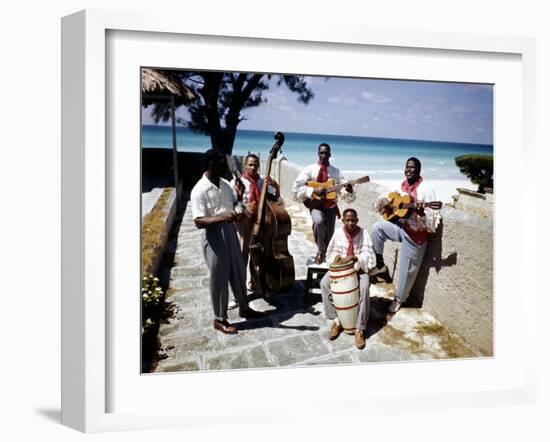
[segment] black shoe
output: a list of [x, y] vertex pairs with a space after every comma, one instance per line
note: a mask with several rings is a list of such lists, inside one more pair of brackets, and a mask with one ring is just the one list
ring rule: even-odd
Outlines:
[[247, 308], [240, 308], [239, 311], [239, 317], [244, 318], [251, 319], [260, 318], [264, 317], [264, 313], [254, 310], [249, 307], [245, 307]]
[[384, 265], [384, 266], [380, 268], [376, 267], [370, 270], [368, 274], [370, 275], [368, 276], [376, 276], [376, 277], [381, 279], [385, 282], [389, 284], [393, 282], [393, 280], [386, 265]]

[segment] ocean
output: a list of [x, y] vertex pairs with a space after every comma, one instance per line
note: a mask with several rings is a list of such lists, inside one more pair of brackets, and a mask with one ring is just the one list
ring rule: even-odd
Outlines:
[[[305, 166], [317, 160], [316, 150], [320, 143], [329, 143], [332, 153], [331, 164], [341, 169], [346, 177], [351, 178], [369, 174], [371, 181], [387, 184], [400, 183], [404, 178], [403, 172], [406, 159], [414, 155], [422, 162], [422, 175], [425, 179], [442, 183], [441, 192], [436, 191], [437, 195], [446, 201], [451, 201], [448, 193], [453, 191], [455, 185], [474, 189], [478, 187], [471, 184], [455, 165], [454, 158], [460, 155], [476, 153], [483, 154], [493, 154], [493, 145], [470, 144], [420, 140], [412, 140], [317, 134], [295, 133], [287, 132], [285, 136], [285, 142], [282, 148], [282, 154], [288, 160], [300, 166]], [[250, 130], [239, 130], [234, 145], [233, 154], [244, 155], [250, 152], [259, 154], [262, 161], [266, 159], [274, 142], [274, 132]], [[177, 128], [176, 136], [178, 151], [203, 152], [211, 147], [210, 137], [198, 134], [184, 128]], [[172, 144], [171, 126], [143, 125], [142, 130], [142, 147], [158, 147], [171, 148]], [[452, 188], [443, 192], [443, 188]]]

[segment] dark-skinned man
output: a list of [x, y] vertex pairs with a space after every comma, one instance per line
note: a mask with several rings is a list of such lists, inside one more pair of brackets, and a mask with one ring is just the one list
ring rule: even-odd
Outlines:
[[[245, 159], [244, 170], [240, 178], [232, 181], [233, 187], [237, 190], [242, 192], [242, 202], [246, 208], [247, 215], [238, 221], [236, 225], [241, 245], [245, 275], [246, 280], [247, 266], [250, 271], [250, 280], [247, 288], [254, 293], [259, 287], [259, 277], [255, 267], [250, 259], [249, 246], [255, 221], [256, 221], [258, 206], [264, 179], [259, 172], [260, 168], [260, 162], [258, 156], [254, 154], [248, 154]], [[272, 201], [278, 201], [281, 205], [279, 186], [271, 177], [267, 177], [267, 192], [266, 197]]]
[[[368, 271], [375, 267], [376, 259], [368, 232], [358, 226], [357, 212], [350, 208], [344, 210], [342, 219], [343, 223], [342, 228], [337, 229], [329, 243], [327, 250], [327, 263], [343, 265], [352, 261], [359, 280], [359, 308], [355, 333], [355, 344], [358, 349], [365, 348], [366, 330], [370, 307], [369, 288], [369, 280]], [[329, 340], [335, 340], [343, 330], [330, 297], [330, 275], [328, 271], [321, 280], [320, 285], [326, 318], [332, 322], [329, 332]]]
[[[410, 216], [406, 218], [395, 218], [395, 221], [385, 221], [374, 223], [371, 235], [376, 256], [376, 268], [371, 271], [370, 275], [377, 275], [390, 282], [389, 272], [383, 258], [384, 245], [387, 240], [401, 242], [399, 257], [399, 269], [397, 277], [395, 297], [389, 308], [389, 314], [395, 314], [408, 297], [413, 286], [424, 256], [430, 234], [435, 233], [441, 219], [439, 211], [428, 208], [415, 208]], [[398, 193], [410, 195], [413, 202], [419, 203], [435, 201], [435, 195], [421, 176], [421, 163], [417, 158], [411, 157], [406, 161], [404, 173], [405, 178]], [[375, 203], [375, 208], [380, 214], [384, 214], [388, 209], [390, 201], [387, 195], [381, 195]]]
[[215, 329], [227, 334], [236, 334], [238, 329], [227, 321], [228, 295], [228, 284], [229, 282], [239, 307], [239, 316], [245, 318], [262, 318], [263, 314], [248, 307], [243, 262], [240, 247], [235, 228], [234, 222], [244, 215], [235, 213], [234, 208], [238, 196], [228, 181], [222, 178], [227, 168], [227, 161], [225, 155], [218, 151], [211, 149], [206, 152], [207, 170], [193, 188], [191, 194], [191, 205], [194, 222], [199, 229], [203, 229], [202, 241], [204, 258], [210, 272], [210, 294], [214, 317], [213, 325]]
[[[322, 199], [326, 198], [326, 192], [321, 188], [314, 188], [306, 185], [307, 181], [315, 181], [320, 183], [324, 183], [330, 178], [334, 179], [334, 184], [338, 184], [343, 182], [344, 178], [340, 170], [330, 164], [331, 150], [330, 145], [323, 143], [318, 146], [318, 161], [315, 163], [304, 168], [297, 177], [293, 185], [292, 196], [295, 201], [302, 203], [309, 199], [313, 199], [313, 194]], [[334, 232], [335, 224], [335, 220], [338, 212], [337, 203], [337, 199], [333, 200], [325, 199], [321, 207], [310, 209], [312, 220], [314, 237], [317, 247], [317, 253], [315, 257], [315, 262], [319, 264], [325, 261], [327, 246]], [[345, 202], [350, 203], [354, 201], [356, 197], [352, 185], [348, 185], [340, 189], [339, 195]]]

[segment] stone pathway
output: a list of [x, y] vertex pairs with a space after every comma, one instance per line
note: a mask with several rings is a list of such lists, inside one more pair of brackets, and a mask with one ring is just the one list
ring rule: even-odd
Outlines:
[[165, 308], [166, 317], [160, 327], [160, 359], [153, 371], [164, 372], [253, 368], [395, 361], [422, 359], [439, 359], [481, 356], [466, 345], [461, 338], [447, 331], [443, 325], [422, 309], [401, 309], [390, 321], [386, 322], [386, 311], [393, 297], [393, 286], [385, 284], [371, 285], [371, 310], [367, 334], [368, 340], [364, 350], [355, 349], [353, 336], [343, 334], [334, 341], [328, 341], [328, 324], [325, 319], [320, 295], [314, 293], [305, 298], [306, 260], [316, 252], [312, 239], [309, 215], [301, 205], [293, 204], [286, 207], [293, 220], [293, 231], [289, 239], [289, 250], [294, 259], [296, 271], [296, 282], [289, 293], [277, 295], [270, 303], [261, 298], [250, 298], [252, 308], [268, 313], [264, 318], [248, 321], [237, 317], [237, 309], [229, 311], [229, 321], [237, 326], [239, 332], [235, 335], [225, 335], [213, 329], [208, 287], [209, 275], [200, 247], [200, 231], [194, 226], [190, 209], [186, 208], [176, 241], [169, 245], [175, 253]]

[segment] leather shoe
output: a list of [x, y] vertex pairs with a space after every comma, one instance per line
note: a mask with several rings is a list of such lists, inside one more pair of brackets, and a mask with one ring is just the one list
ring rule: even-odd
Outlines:
[[317, 253], [314, 260], [315, 264], [321, 264], [323, 261], [323, 254], [321, 253]]
[[263, 312], [256, 311], [249, 307], [245, 307], [247, 308], [240, 308], [239, 311], [239, 317], [243, 318], [252, 319], [257, 318], [261, 318], [265, 315], [264, 314]]
[[355, 332], [355, 344], [357, 348], [361, 350], [365, 347], [366, 343], [363, 331], [358, 329]]
[[389, 313], [394, 314], [398, 312], [400, 310], [401, 306], [401, 303], [396, 297], [392, 302], [389, 308]]
[[221, 321], [217, 320], [214, 320], [213, 323], [214, 329], [226, 334], [237, 334], [237, 330], [235, 326], [231, 324], [226, 320]]
[[343, 330], [342, 326], [338, 323], [333, 323], [333, 324], [329, 332], [329, 340], [335, 340], [340, 334]]

